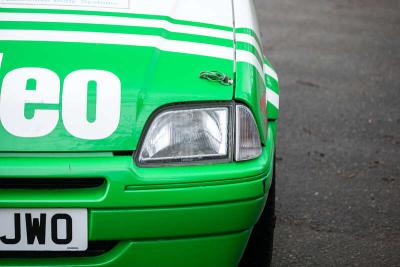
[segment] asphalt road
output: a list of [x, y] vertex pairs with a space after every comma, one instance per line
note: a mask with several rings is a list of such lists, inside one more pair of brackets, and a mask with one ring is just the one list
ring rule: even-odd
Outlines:
[[264, 49], [279, 74], [281, 89], [281, 108], [278, 138], [277, 195], [277, 223], [273, 264], [279, 266], [400, 266], [400, 0], [395, 0], [255, 0], [263, 35]]

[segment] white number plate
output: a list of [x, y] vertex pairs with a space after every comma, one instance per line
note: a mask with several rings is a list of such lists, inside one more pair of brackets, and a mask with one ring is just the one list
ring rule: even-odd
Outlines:
[[83, 251], [87, 249], [88, 242], [87, 223], [87, 209], [0, 209], [0, 251]]

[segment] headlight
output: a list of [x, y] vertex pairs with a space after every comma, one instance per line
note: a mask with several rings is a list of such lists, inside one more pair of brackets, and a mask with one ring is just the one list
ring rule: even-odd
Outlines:
[[[198, 105], [191, 107], [182, 106], [174, 109], [166, 109], [160, 112], [156, 115], [151, 123], [139, 148], [136, 161], [141, 165], [184, 164], [190, 164], [207, 161], [217, 162], [232, 161], [234, 152], [236, 161], [246, 160], [258, 157], [261, 152], [261, 145], [258, 130], [251, 112], [248, 108], [242, 105], [232, 105], [201, 107]], [[235, 146], [235, 151], [231, 147]]]
[[141, 164], [155, 163], [171, 163], [188, 162], [213, 159], [227, 159], [229, 156], [229, 134], [229, 107], [214, 107], [212, 108], [198, 108], [164, 111], [157, 116], [152, 123], [146, 135], [138, 159]]

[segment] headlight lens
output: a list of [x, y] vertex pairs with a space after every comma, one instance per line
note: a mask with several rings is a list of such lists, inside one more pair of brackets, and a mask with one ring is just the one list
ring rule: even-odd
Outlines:
[[251, 159], [256, 158], [261, 154], [261, 145], [258, 128], [257, 129], [256, 123], [252, 114], [250, 110], [246, 106], [242, 105], [236, 105], [236, 138], [235, 161], [242, 161]]
[[138, 159], [141, 164], [190, 162], [202, 160], [228, 158], [229, 154], [229, 107], [216, 107], [214, 108], [198, 108], [174, 110], [164, 111], [155, 118], [147, 132]]

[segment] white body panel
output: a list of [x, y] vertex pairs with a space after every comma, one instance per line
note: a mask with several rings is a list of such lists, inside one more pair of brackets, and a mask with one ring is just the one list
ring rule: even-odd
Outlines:
[[260, 36], [261, 37], [257, 19], [257, 17], [253, 1], [251, 0], [233, 0], [234, 5], [235, 19], [235, 27], [238, 28], [248, 28], [253, 30], [257, 35], [260, 40]]
[[59, 4], [63, 2], [51, 0], [47, 1], [33, 0], [0, 0], [0, 7], [5, 8], [26, 8], [49, 9], [81, 10], [129, 13], [167, 16], [176, 19], [197, 22], [213, 24], [232, 27], [232, 5], [231, 0], [170, 0], [154, 1], [132, 0], [106, 0], [90, 1], [78, 0], [73, 4], [67, 3], [71, 1], [65, 1], [67, 4]]

